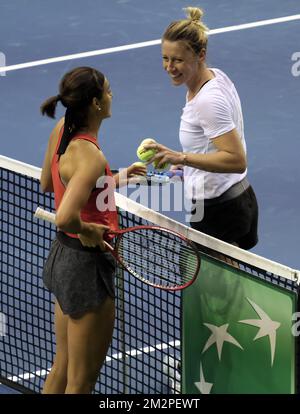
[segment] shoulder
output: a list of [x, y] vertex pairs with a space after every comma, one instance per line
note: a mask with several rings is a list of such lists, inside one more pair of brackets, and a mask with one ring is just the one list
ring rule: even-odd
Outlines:
[[229, 124], [231, 129], [232, 125], [232, 116], [233, 118], [232, 108], [229, 100], [227, 96], [217, 83], [212, 80], [212, 83], [204, 92], [201, 98], [198, 102], [197, 109], [197, 116], [200, 122], [204, 128], [214, 129], [219, 127], [219, 125]]
[[64, 124], [64, 117], [62, 117], [56, 124], [53, 129], [51, 133], [51, 137], [56, 138], [57, 138]]
[[[225, 100], [224, 81], [223, 74], [226, 78], [226, 76], [223, 72], [218, 69], [211, 69], [215, 76], [215, 77], [208, 81], [201, 89], [199, 93], [196, 98], [197, 103], [202, 106], [211, 104], [214, 105]], [[229, 82], [232, 82], [229, 80], [228, 78]]]
[[49, 159], [49, 161], [51, 161], [55, 151], [59, 138], [61, 130], [64, 124], [64, 118], [61, 118], [56, 124], [50, 134], [50, 136], [48, 142], [48, 147], [47, 152]]
[[215, 68], [211, 68], [210, 71], [216, 76], [208, 82], [203, 89], [203, 93], [201, 95], [206, 99], [216, 99], [219, 97], [224, 99], [230, 91], [234, 88], [234, 84], [228, 76], [224, 72], [219, 69]]
[[89, 141], [81, 139], [79, 139], [71, 142], [68, 147], [65, 155], [69, 162], [71, 162], [75, 170], [94, 172], [99, 177], [103, 171], [103, 169], [107, 162], [104, 155], [102, 151], [98, 149], [96, 145]]
[[199, 97], [197, 104], [197, 108], [200, 113], [205, 114], [217, 113], [220, 111], [228, 110], [230, 107], [227, 97], [219, 86], [218, 83], [212, 80], [211, 85], [207, 85], [207, 87]]
[[220, 69], [216, 68], [210, 68], [210, 71], [215, 75], [215, 79], [219, 82], [224, 82], [230, 85], [233, 84], [232, 80], [230, 78], [225, 72]]
[[60, 133], [61, 130], [64, 124], [64, 117], [58, 121], [51, 132], [49, 142], [50, 147], [52, 150], [53, 153], [54, 151], [54, 150], [58, 141], [58, 140]]
[[83, 140], [75, 140], [69, 144], [65, 153], [60, 157], [59, 166], [59, 172], [64, 182], [68, 183], [73, 176], [80, 177], [82, 183], [83, 182], [95, 183], [99, 177], [103, 175], [104, 173], [107, 161], [106, 160], [103, 153], [91, 142]]
[[71, 156], [74, 161], [80, 164], [96, 163], [105, 159], [103, 152], [93, 143], [87, 140], [81, 139], [77, 139], [69, 143], [67, 151], [68, 155]]

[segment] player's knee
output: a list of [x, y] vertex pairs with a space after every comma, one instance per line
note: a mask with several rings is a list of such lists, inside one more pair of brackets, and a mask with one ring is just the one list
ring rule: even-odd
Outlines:
[[68, 367], [67, 365], [67, 361], [61, 360], [56, 358], [51, 369], [51, 374], [57, 378], [63, 379], [67, 380], [67, 371]]
[[90, 384], [72, 383], [67, 385], [65, 393], [68, 394], [91, 394], [93, 390], [94, 386], [93, 386]]
[[94, 389], [98, 376], [98, 372], [94, 375], [90, 373], [87, 377], [86, 375], [81, 377], [73, 378], [68, 377], [68, 381], [66, 389], [66, 393], [73, 394], [91, 394]]

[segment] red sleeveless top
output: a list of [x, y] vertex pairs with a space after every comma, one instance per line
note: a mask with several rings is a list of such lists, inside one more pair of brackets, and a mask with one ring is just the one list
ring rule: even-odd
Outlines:
[[[81, 210], [80, 216], [82, 221], [90, 223], [94, 223], [106, 225], [110, 227], [110, 229], [114, 231], [119, 229], [118, 222], [118, 217], [114, 197], [115, 183], [109, 166], [107, 162], [105, 169], [105, 174], [96, 182], [99, 183], [99, 188], [95, 187], [91, 193], [87, 203]], [[54, 191], [55, 203], [55, 209], [57, 211], [65, 192], [65, 186], [62, 181], [59, 172], [59, 159], [60, 155], [57, 152], [63, 133], [63, 128], [62, 128], [51, 164], [51, 171]], [[100, 151], [96, 138], [88, 135], [79, 134], [74, 136], [70, 141], [81, 139], [92, 142]], [[78, 238], [78, 234], [65, 233], [69, 236], [74, 238]]]

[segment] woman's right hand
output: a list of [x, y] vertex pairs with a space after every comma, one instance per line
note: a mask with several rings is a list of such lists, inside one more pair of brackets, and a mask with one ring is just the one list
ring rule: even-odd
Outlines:
[[101, 251], [105, 251], [106, 247], [105, 243], [103, 239], [104, 233], [108, 231], [109, 227], [101, 224], [91, 223], [85, 223], [84, 222], [82, 231], [78, 235], [79, 239], [84, 247], [95, 247], [99, 246], [101, 250]]

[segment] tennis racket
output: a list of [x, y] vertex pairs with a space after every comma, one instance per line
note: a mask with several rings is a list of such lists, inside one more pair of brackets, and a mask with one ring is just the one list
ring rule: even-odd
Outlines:
[[[154, 287], [172, 291], [181, 290], [191, 285], [195, 280], [199, 272], [201, 262], [200, 255], [194, 243], [183, 236], [163, 227], [155, 226], [136, 226], [113, 232], [109, 231], [108, 233], [113, 235], [114, 248], [106, 242], [107, 249], [125, 269], [128, 272], [143, 282]], [[34, 215], [36, 217], [50, 222], [55, 224], [55, 214], [44, 210], [38, 207]]]

